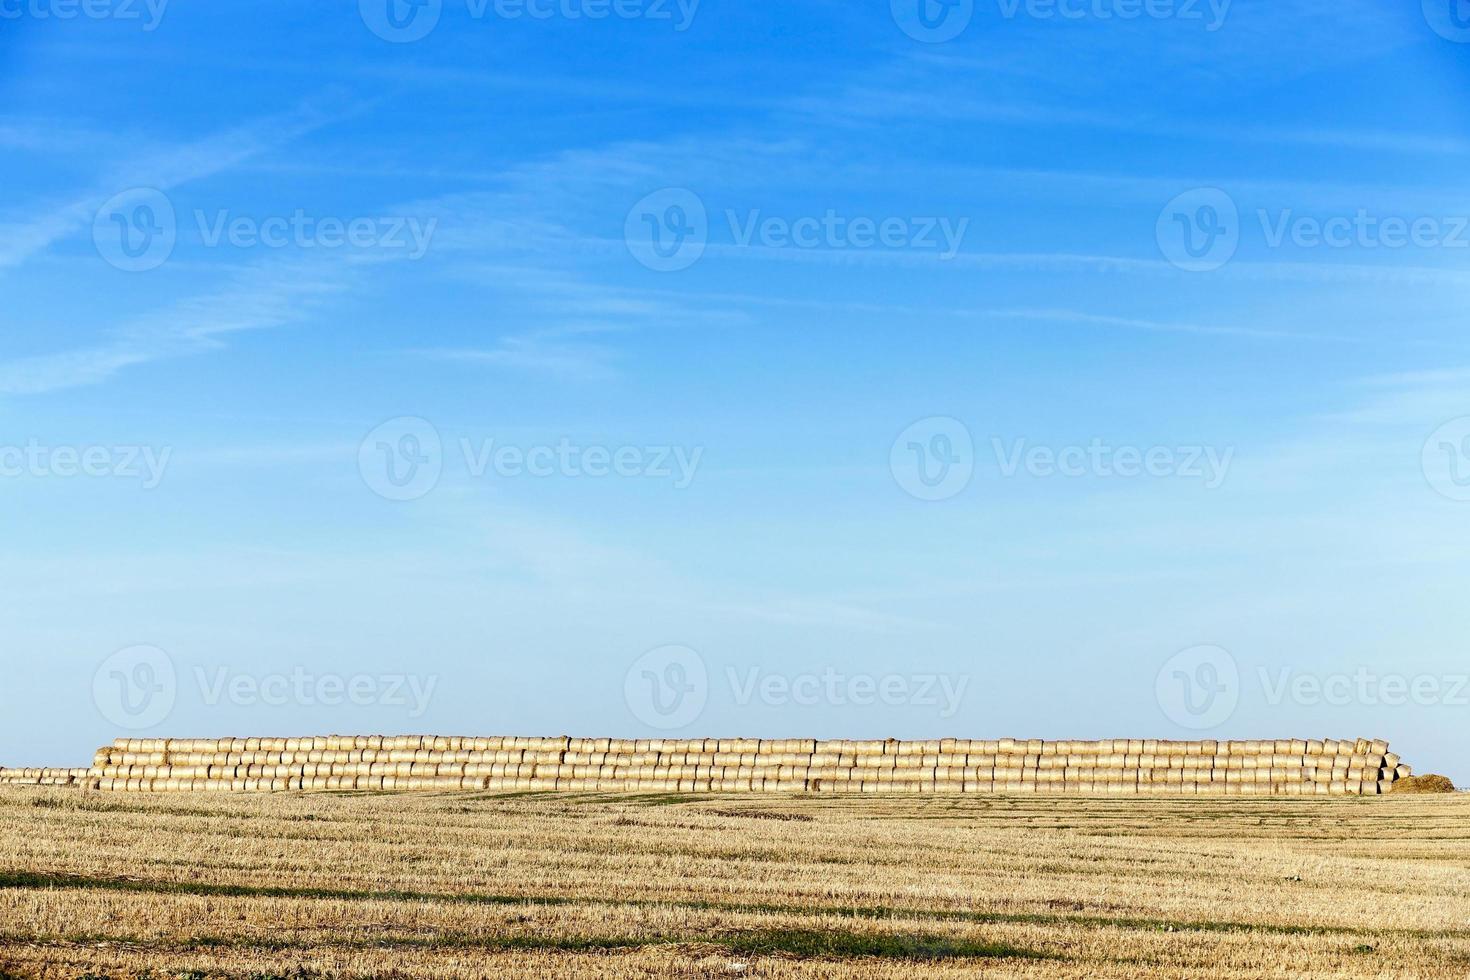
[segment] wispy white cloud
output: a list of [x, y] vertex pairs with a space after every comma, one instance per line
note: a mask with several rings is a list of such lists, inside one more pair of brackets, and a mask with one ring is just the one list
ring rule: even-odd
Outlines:
[[493, 346], [480, 348], [432, 348], [413, 351], [424, 358], [468, 365], [476, 365], [542, 372], [582, 381], [598, 381], [615, 377], [618, 373], [613, 366], [614, 352], [604, 348], [550, 341], [536, 334], [502, 337]]
[[1367, 395], [1360, 403], [1348, 409], [1330, 414], [1326, 418], [1333, 421], [1380, 427], [1405, 426], [1423, 430], [1425, 436], [1438, 425], [1451, 419], [1470, 415], [1470, 366], [1458, 366], [1422, 371], [1400, 372], [1365, 379], [1362, 385]]
[[[1232, 325], [1211, 325], [1174, 321], [1162, 321], [1143, 318], [1098, 314], [1066, 309], [1047, 308], [1043, 309], [1003, 309], [976, 311], [969, 315], [997, 319], [1065, 323], [1148, 332], [1194, 334], [1272, 340], [1310, 340], [1349, 343], [1362, 343], [1361, 338], [1349, 336]], [[950, 311], [963, 316], [964, 312]]]
[[276, 327], [302, 318], [323, 295], [345, 287], [348, 267], [344, 264], [279, 262], [250, 267], [219, 291], [182, 300], [161, 311], [139, 316], [108, 332], [104, 340], [90, 346], [0, 362], [0, 395], [30, 395], [100, 383], [125, 369], [168, 358], [179, 357], [221, 347], [226, 336], [243, 331]]
[[[1470, 141], [1451, 127], [1437, 133], [1319, 125], [1269, 125], [1247, 115], [1233, 120], [1217, 114], [1202, 122], [1195, 107], [1173, 94], [1259, 85], [1266, 76], [1277, 86], [1294, 77], [1333, 70], [1379, 58], [1397, 48], [1419, 44], [1424, 38], [1384, 17], [1381, 5], [1344, 3], [1333, 7], [1334, 43], [1305, 50], [1298, 40], [1319, 29], [1317, 12], [1287, 4], [1251, 4], [1235, 0], [1222, 29], [1204, 36], [1191, 25], [1108, 23], [1107, 29], [1063, 31], [1060, 23], [1027, 18], [972, 24], [968, 34], [942, 52], [903, 45], [894, 57], [851, 73], [837, 73], [782, 101], [775, 111], [798, 115], [810, 127], [833, 129], [943, 122], [983, 123], [1003, 127], [1094, 130], [1209, 143], [1291, 144], [1403, 155], [1470, 156]], [[1117, 96], [1096, 107], [1098, 91]], [[1188, 28], [1181, 36], [1168, 35], [1169, 26]], [[1151, 92], [1147, 101], [1130, 98], [1128, 93]]]
[[[68, 153], [85, 150], [95, 152], [99, 146], [120, 144], [122, 140], [117, 132], [81, 127], [59, 119], [42, 120], [18, 118], [0, 119], [0, 147], [17, 151], [51, 154]], [[129, 134], [135, 141], [137, 134]]]
[[[852, 182], [870, 184], [884, 176], [877, 162], [855, 164], [838, 152], [827, 158], [810, 134], [776, 124], [768, 136], [684, 134], [660, 141], [621, 141], [513, 163], [485, 176], [496, 188], [408, 202], [393, 210], [440, 220], [433, 247], [439, 274], [499, 272], [498, 288], [514, 292], [526, 311], [515, 327], [489, 343], [421, 348], [416, 354], [448, 363], [537, 372], [577, 380], [604, 380], [617, 374], [619, 355], [613, 344], [586, 339], [595, 334], [687, 324], [748, 324], [756, 302], [780, 302], [766, 295], [740, 306], [697, 301], [692, 294], [656, 293], [593, 280], [599, 269], [588, 257], [627, 262], [625, 244], [585, 221], [669, 181], [745, 191], [767, 187], [772, 173], [800, 182], [822, 180], [834, 162]], [[230, 332], [281, 325], [300, 316], [302, 311], [276, 299], [296, 295], [294, 283], [339, 283], [344, 270], [315, 265], [295, 271], [284, 261], [256, 273], [260, 296], [245, 296], [240, 286], [175, 305], [166, 312], [122, 326], [97, 345], [0, 364], [0, 393], [31, 393], [102, 381], [133, 365], [217, 347]], [[18, 221], [0, 241], [0, 268], [17, 263], [89, 221], [97, 202], [129, 183], [166, 187], [244, 164], [334, 118], [321, 108], [304, 107], [291, 113], [261, 119], [189, 145], [158, 150], [126, 163], [91, 192]], [[956, 57], [917, 53], [901, 57], [888, 74], [855, 74], [831, 89], [797, 97], [770, 110], [772, 115], [825, 111], [844, 100], [877, 119], [905, 113], [978, 113], [977, 118], [1114, 127], [1121, 122], [1098, 110], [1058, 112], [1009, 99], [935, 98], [935, 87], [889, 84], [894, 78], [916, 80], [927, 75], [981, 70], [1027, 78], [1027, 64], [994, 57], [977, 64]], [[1147, 247], [1136, 256], [1079, 251], [970, 251], [942, 261], [925, 251], [761, 248], [711, 241], [704, 262], [748, 261], [893, 267], [964, 276], [981, 271], [1185, 277]], [[1240, 258], [1212, 275], [1213, 282], [1237, 280], [1465, 286], [1470, 274], [1453, 268], [1332, 262], [1256, 262]], [[1105, 312], [1044, 308], [974, 310], [925, 308], [923, 315], [1060, 322], [1105, 328], [1263, 339], [1350, 340], [1329, 332], [1300, 333], [1255, 325], [1191, 323]], [[1175, 188], [1175, 177], [1014, 170], [1000, 173], [1017, 183], [1074, 184], [1081, 194], [1103, 187], [1148, 199]], [[1318, 130], [1306, 135], [1319, 142], [1352, 135]], [[1383, 142], [1393, 134], [1355, 134]], [[840, 299], [812, 306], [843, 309]]]
[[33, 209], [31, 213], [0, 224], [0, 269], [15, 266], [60, 240], [90, 226], [98, 208], [117, 193], [142, 186], [165, 191], [188, 182], [219, 173], [272, 148], [279, 147], [345, 114], [344, 108], [308, 102], [288, 112], [262, 117], [189, 143], [156, 148], [119, 163], [108, 173], [102, 175], [92, 187], [65, 200], [52, 202]]
[[338, 465], [342, 460], [354, 458], [359, 446], [352, 442], [319, 442], [238, 446], [223, 446], [180, 449], [180, 457], [188, 466], [203, 465], [237, 466], [252, 468], [267, 466], [283, 466], [324, 463]]

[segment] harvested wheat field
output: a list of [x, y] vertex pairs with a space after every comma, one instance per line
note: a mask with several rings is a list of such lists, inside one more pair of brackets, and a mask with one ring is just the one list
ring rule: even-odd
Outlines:
[[1470, 972], [1470, 800], [1463, 795], [1356, 798], [1145, 798], [518, 794], [119, 795], [11, 786], [0, 793], [0, 972], [13, 977], [434, 977], [885, 977], [898, 975], [1071, 977], [1464, 976]]

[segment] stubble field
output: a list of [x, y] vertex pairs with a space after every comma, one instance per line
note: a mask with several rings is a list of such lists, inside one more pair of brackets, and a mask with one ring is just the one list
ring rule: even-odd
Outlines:
[[1466, 795], [1353, 799], [1169, 798], [489, 795], [127, 796], [9, 788], [0, 792], [0, 976], [60, 978], [555, 977], [786, 977], [997, 976], [1057, 977], [1466, 976], [1470, 971], [1470, 799]]

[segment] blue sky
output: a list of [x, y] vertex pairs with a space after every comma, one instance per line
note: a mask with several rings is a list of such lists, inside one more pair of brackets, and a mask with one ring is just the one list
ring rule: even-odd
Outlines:
[[870, 737], [1386, 737], [1416, 765], [1470, 780], [1466, 543], [1470, 533], [1470, 192], [1470, 28], [1465, 4], [1339, 4], [980, 0], [950, 5], [808, 3], [756, 9], [722, 0], [512, 3], [382, 1], [220, 5], [0, 1], [0, 287], [3, 291], [0, 587], [8, 670], [0, 687], [0, 758], [11, 764], [69, 763], [113, 736], [396, 731]]

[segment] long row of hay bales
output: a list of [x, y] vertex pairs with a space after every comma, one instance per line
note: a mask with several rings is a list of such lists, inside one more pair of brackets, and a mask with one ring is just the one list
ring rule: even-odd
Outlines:
[[6, 769], [0, 768], [0, 786], [11, 785], [40, 786], [85, 786], [95, 784], [97, 777], [94, 769], [76, 768], [36, 768]]
[[400, 791], [431, 790], [623, 792], [1063, 793], [1074, 794], [1371, 795], [1389, 792], [1394, 781], [1413, 773], [1383, 741], [1362, 739], [1201, 741], [1130, 739], [1092, 741], [978, 740], [649, 739], [397, 736], [326, 736], [297, 738], [121, 739], [98, 751], [90, 770], [24, 770], [20, 773], [69, 773], [70, 784], [108, 791], [281, 792], [335, 790]]

